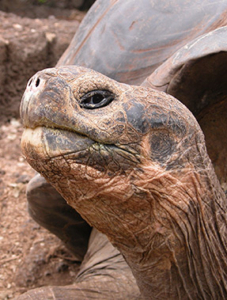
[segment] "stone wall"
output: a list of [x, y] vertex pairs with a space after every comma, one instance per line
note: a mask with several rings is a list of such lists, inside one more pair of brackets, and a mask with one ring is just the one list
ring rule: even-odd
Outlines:
[[83, 10], [88, 10], [91, 5], [96, 1], [94, 0], [60, 0], [62, 1], [51, 0], [0, 0], [0, 10], [7, 12], [12, 12], [22, 16], [27, 16], [32, 18], [35, 17], [39, 17], [40, 13], [42, 17], [54, 11], [54, 15], [62, 15], [62, 11], [64, 14], [66, 10], [72, 10], [76, 9]]

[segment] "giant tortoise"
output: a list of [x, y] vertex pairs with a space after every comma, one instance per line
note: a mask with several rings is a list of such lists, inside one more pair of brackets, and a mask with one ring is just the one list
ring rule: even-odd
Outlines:
[[226, 92], [227, 30], [225, 23], [227, 1], [139, 1], [100, 1], [94, 4], [69, 47], [55, 68], [40, 71], [29, 81], [21, 103], [21, 116], [24, 129], [22, 140], [22, 150], [29, 164], [40, 173], [29, 184], [27, 194], [30, 214], [39, 223], [57, 235], [82, 262], [80, 271], [73, 286], [40, 288], [21, 295], [18, 299], [227, 299], [227, 246], [226, 187], [227, 173], [226, 152], [227, 138], [225, 133], [227, 110]]

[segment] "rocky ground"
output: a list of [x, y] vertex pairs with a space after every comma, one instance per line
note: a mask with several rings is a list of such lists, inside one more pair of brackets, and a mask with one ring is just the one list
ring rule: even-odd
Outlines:
[[58, 239], [43, 229], [32, 220], [27, 213], [26, 196], [25, 192], [28, 181], [33, 177], [35, 173], [21, 155], [20, 142], [22, 131], [18, 113], [19, 102], [27, 81], [36, 71], [54, 65], [67, 46], [85, 13], [74, 10], [72, 15], [68, 16], [67, 20], [61, 20], [52, 15], [44, 19], [39, 18], [33, 19], [23, 18], [11, 13], [0, 12], [0, 300], [11, 299], [31, 288], [46, 285], [64, 285], [72, 283], [75, 277], [79, 264], [64, 247]]

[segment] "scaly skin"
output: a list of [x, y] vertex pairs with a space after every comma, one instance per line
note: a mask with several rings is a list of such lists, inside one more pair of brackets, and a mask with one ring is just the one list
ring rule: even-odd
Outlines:
[[[126, 85], [118, 83], [94, 71], [74, 66], [54, 68], [37, 73], [29, 83], [21, 104], [21, 115], [25, 129], [22, 139], [23, 152], [31, 166], [44, 176], [82, 216], [88, 223], [107, 235], [111, 242], [120, 250], [130, 267], [142, 294], [145, 299], [223, 299], [227, 298], [226, 257], [227, 253], [226, 234], [227, 225], [226, 214], [226, 199], [217, 179], [206, 151], [204, 138], [198, 123], [185, 106], [169, 95], [147, 88]], [[95, 103], [92, 110], [82, 106], [87, 93], [95, 90], [110, 91], [114, 98], [111, 102], [98, 108]]]

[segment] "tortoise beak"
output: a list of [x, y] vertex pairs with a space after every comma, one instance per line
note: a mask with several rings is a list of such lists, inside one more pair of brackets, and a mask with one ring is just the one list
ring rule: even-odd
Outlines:
[[23, 95], [20, 107], [20, 114], [22, 122], [22, 123], [24, 126], [25, 127], [29, 127], [29, 111], [31, 107], [31, 105], [34, 105], [33, 101], [38, 98], [40, 93], [45, 86], [45, 80], [38, 74], [36, 74], [30, 79], [28, 83], [25, 91]]
[[30, 79], [27, 85], [27, 87], [22, 98], [20, 109], [21, 120], [24, 127], [33, 129], [40, 126], [55, 127], [67, 127], [61, 123], [70, 124], [69, 120], [66, 121], [67, 116], [71, 116], [71, 110], [70, 103], [69, 99], [73, 97], [70, 86], [68, 85], [67, 81], [58, 74], [58, 70], [53, 68], [54, 69], [47, 69], [39, 72]]

